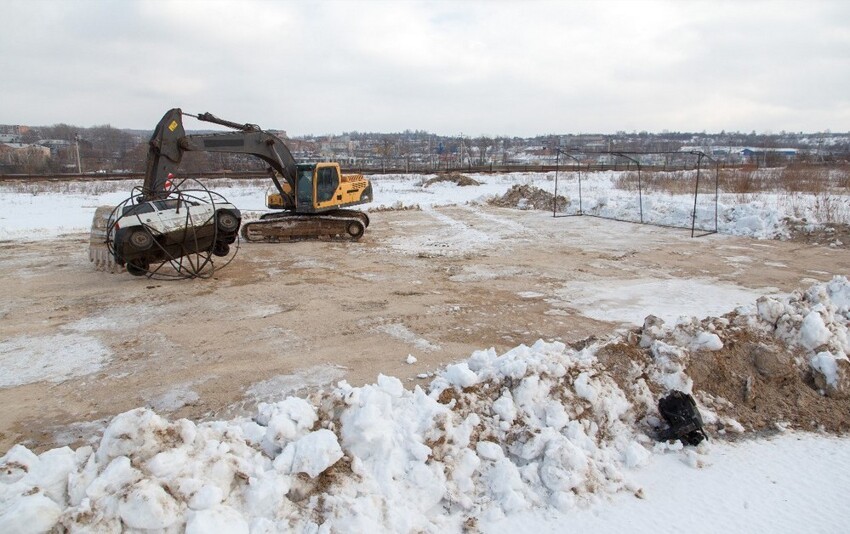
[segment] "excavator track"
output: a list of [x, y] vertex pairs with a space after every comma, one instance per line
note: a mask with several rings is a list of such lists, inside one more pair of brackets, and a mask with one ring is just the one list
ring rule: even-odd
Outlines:
[[296, 214], [288, 212], [276, 212], [263, 215], [260, 220], [243, 224], [241, 232], [242, 238], [250, 242], [276, 242], [315, 239], [342, 241], [356, 241], [361, 237], [369, 223], [368, 214], [355, 210], [335, 210], [330, 212], [312, 215]]

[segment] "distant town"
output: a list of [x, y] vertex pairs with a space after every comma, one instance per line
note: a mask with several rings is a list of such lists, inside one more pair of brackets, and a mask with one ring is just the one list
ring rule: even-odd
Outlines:
[[[669, 132], [656, 133], [623, 131], [612, 134], [567, 134], [530, 137], [475, 137], [438, 135], [419, 130], [388, 134], [351, 132], [335, 135], [288, 137], [285, 131], [267, 130], [284, 140], [298, 162], [337, 161], [345, 168], [370, 172], [437, 172], [450, 169], [506, 169], [560, 164], [615, 165], [624, 159], [615, 153], [654, 153], [640, 157], [641, 163], [662, 166], [674, 161], [676, 154], [702, 153], [721, 165], [776, 166], [798, 161], [814, 163], [845, 163], [850, 161], [850, 133], [788, 133], [768, 134], [724, 132], [714, 134]], [[51, 126], [0, 125], [0, 175], [28, 175], [104, 173], [114, 174], [143, 172], [151, 131], [120, 129], [107, 125], [86, 128], [63, 124]], [[226, 154], [188, 153], [181, 166], [190, 173], [221, 173], [264, 170], [262, 162], [250, 156]]]

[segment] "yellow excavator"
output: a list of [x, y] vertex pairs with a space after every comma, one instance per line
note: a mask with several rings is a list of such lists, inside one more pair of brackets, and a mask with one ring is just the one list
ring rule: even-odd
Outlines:
[[[177, 172], [184, 152], [194, 151], [238, 153], [253, 155], [266, 163], [275, 191], [266, 197], [266, 206], [276, 211], [264, 214], [259, 220], [242, 224], [241, 237], [250, 242], [275, 242], [316, 238], [343, 240], [358, 240], [369, 225], [369, 216], [364, 212], [345, 208], [370, 202], [373, 198], [371, 183], [361, 174], [342, 174], [338, 162], [297, 163], [283, 140], [253, 124], [241, 124], [221, 119], [209, 113], [191, 115], [176, 107], [168, 111], [158, 123], [150, 140], [145, 174], [140, 201], [153, 202], [168, 198], [172, 177]], [[113, 207], [105, 206], [97, 209], [92, 226], [90, 245], [90, 259], [101, 269], [115, 270], [114, 248], [107, 243]], [[231, 128], [235, 131], [204, 134], [186, 134], [183, 124], [183, 115]]]

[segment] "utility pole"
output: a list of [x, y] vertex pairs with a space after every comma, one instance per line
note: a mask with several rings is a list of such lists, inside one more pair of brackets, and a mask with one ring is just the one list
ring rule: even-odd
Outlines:
[[81, 165], [81, 161], [79, 149], [79, 138], [80, 140], [79, 134], [75, 134], [75, 149], [76, 159], [78, 174], [82, 174]]

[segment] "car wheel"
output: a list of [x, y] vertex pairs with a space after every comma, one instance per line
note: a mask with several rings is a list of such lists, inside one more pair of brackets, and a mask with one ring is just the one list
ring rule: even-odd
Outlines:
[[152, 246], [153, 242], [153, 238], [150, 233], [144, 230], [135, 230], [129, 237], [129, 243], [137, 250], [147, 250]]
[[220, 257], [224, 257], [228, 255], [230, 251], [230, 246], [226, 243], [218, 241], [214, 245], [212, 251], [213, 254]]
[[149, 267], [148, 262], [139, 260], [134, 260], [126, 264], [126, 268], [128, 273], [134, 276], [143, 276], [147, 274]]
[[239, 220], [232, 213], [223, 211], [218, 213], [217, 218], [217, 223], [218, 227], [221, 231], [230, 233], [234, 232], [238, 229], [239, 225]]

